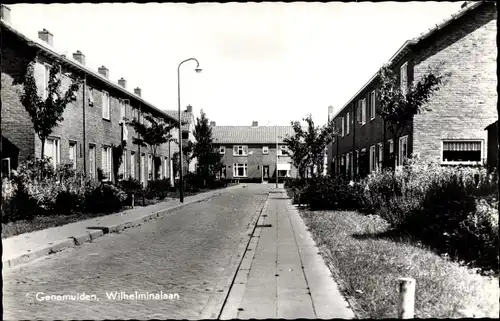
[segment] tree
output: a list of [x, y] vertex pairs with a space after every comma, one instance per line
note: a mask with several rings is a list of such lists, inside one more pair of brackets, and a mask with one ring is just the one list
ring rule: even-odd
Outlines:
[[50, 70], [49, 79], [45, 98], [39, 96], [34, 73], [34, 68], [35, 62], [33, 61], [28, 64], [23, 84], [23, 91], [20, 96], [20, 100], [30, 117], [35, 131], [41, 141], [41, 158], [44, 159], [45, 147], [45, 140], [52, 134], [53, 130], [60, 122], [64, 120], [63, 115], [65, 109], [68, 104], [76, 100], [75, 92], [78, 92], [81, 81], [80, 78], [73, 79], [71, 84], [64, 94], [62, 93], [60, 72], [61, 68], [59, 64], [55, 63]]
[[183, 153], [183, 158], [185, 161], [187, 169], [188, 172], [189, 170], [189, 166], [191, 162], [194, 158], [195, 156], [193, 155], [194, 149], [194, 144], [192, 141], [188, 141], [187, 144], [183, 145], [182, 149]]
[[315, 125], [311, 115], [309, 115], [303, 119], [307, 124], [307, 129], [303, 128], [300, 122], [296, 121], [292, 121], [291, 124], [294, 130], [295, 134], [284, 138], [284, 142], [288, 145], [288, 149], [291, 151], [290, 156], [294, 165], [299, 170], [299, 177], [304, 178], [307, 169], [309, 168], [311, 173], [314, 175], [314, 168], [316, 168], [318, 173], [323, 172], [324, 166], [324, 159], [327, 146], [332, 142], [336, 133], [335, 125], [333, 120], [321, 127]]
[[[377, 95], [380, 102], [380, 108], [378, 112], [392, 135], [394, 144], [396, 144], [397, 139], [412, 122], [414, 116], [420, 113], [424, 110], [423, 106], [425, 105], [433, 94], [440, 89], [445, 79], [451, 73], [441, 73], [442, 64], [429, 68], [428, 73], [424, 74], [418, 82], [414, 84], [409, 84], [405, 92], [401, 88], [399, 83], [396, 77], [388, 65], [384, 65], [380, 70], [378, 74], [380, 85], [377, 91]], [[397, 164], [398, 158], [398, 153], [395, 153], [395, 161]]]
[[197, 119], [195, 126], [194, 135], [196, 141], [193, 145], [193, 156], [198, 159], [199, 172], [206, 185], [206, 180], [215, 177], [216, 173], [220, 170], [222, 165], [221, 161], [222, 157], [218, 151], [213, 145], [212, 127], [209, 124], [209, 120], [203, 110], [200, 111], [201, 117]]
[[[153, 159], [153, 164], [157, 164], [157, 150], [159, 146], [173, 140], [170, 131], [177, 126], [172, 122], [165, 122], [158, 119], [147, 113], [143, 118], [148, 121], [146, 123], [134, 118], [126, 123], [132, 126], [139, 137], [134, 139], [134, 143], [144, 147], [150, 147]], [[155, 179], [155, 171], [153, 171], [153, 179]]]

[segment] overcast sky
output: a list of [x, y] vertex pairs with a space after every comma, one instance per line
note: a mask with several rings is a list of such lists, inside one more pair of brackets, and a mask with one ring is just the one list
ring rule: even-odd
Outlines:
[[198, 115], [201, 108], [219, 125], [249, 125], [256, 119], [262, 126], [268, 123], [286, 125], [292, 120], [300, 120], [310, 112], [317, 124], [327, 122], [328, 105], [333, 105], [335, 111], [342, 107], [399, 48], [407, 40], [419, 35], [460, 9], [461, 2], [302, 3], [284, 3], [118, 4], [27, 4], [11, 5], [11, 20], [14, 27], [31, 38], [36, 38], [39, 30], [46, 28], [54, 35], [54, 48], [60, 52], [70, 55], [78, 49], [86, 55], [87, 65], [94, 70], [103, 65], [109, 69], [110, 79], [115, 82], [123, 76], [127, 81], [129, 90], [141, 86], [143, 98], [162, 109], [177, 109], [177, 66], [185, 58], [196, 57], [204, 71], [200, 74], [194, 73], [195, 62], [184, 63], [181, 69], [181, 106], [191, 104]]

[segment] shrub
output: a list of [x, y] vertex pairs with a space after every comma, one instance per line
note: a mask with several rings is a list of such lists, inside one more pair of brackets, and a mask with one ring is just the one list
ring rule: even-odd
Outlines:
[[148, 182], [148, 185], [146, 191], [146, 197], [151, 199], [153, 198], [160, 199], [164, 199], [166, 198], [171, 186], [170, 185], [170, 181], [167, 179], [160, 179], [158, 180], [152, 180]]
[[363, 196], [364, 186], [358, 183], [349, 182], [342, 178], [332, 178], [318, 177], [310, 179], [308, 184], [303, 194], [301, 202], [308, 203], [312, 210], [333, 210], [340, 209], [344, 210], [351, 209], [356, 209], [364, 207], [363, 202]]
[[100, 186], [88, 192], [85, 198], [85, 211], [92, 213], [110, 213], [115, 212], [121, 209], [127, 198], [127, 194], [117, 187], [110, 184], [101, 184]]
[[127, 180], [122, 180], [118, 182], [118, 187], [126, 193], [128, 198], [127, 197], [127, 202], [129, 203], [132, 202], [130, 198], [132, 194], [137, 199], [142, 197], [144, 192], [144, 189], [142, 185], [139, 180], [135, 179], [133, 179], [129, 177]]

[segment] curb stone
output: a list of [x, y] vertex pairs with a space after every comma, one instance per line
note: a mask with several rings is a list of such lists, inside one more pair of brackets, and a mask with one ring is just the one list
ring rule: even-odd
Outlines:
[[187, 200], [183, 203], [177, 204], [167, 208], [141, 216], [122, 223], [108, 226], [97, 226], [87, 227], [86, 232], [75, 236], [70, 236], [59, 241], [53, 242], [32, 252], [23, 253], [16, 257], [5, 260], [2, 259], [3, 269], [12, 268], [19, 265], [28, 263], [38, 258], [52, 254], [68, 248], [75, 247], [87, 242], [91, 242], [100, 237], [110, 233], [116, 233], [128, 228], [139, 226], [143, 223], [156, 219], [172, 211], [187, 205], [194, 204], [219, 195], [228, 190], [234, 189], [242, 185], [236, 185], [228, 187], [209, 195], [193, 200]]

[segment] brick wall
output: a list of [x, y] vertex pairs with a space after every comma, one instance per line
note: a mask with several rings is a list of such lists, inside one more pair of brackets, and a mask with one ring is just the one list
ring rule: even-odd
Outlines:
[[432, 110], [418, 115], [414, 119], [414, 152], [420, 154], [421, 158], [430, 160], [441, 161], [442, 139], [478, 139], [483, 141], [483, 159], [486, 159], [487, 139], [487, 132], [483, 129], [497, 119], [497, 90], [496, 60], [497, 56], [496, 37], [496, 22], [497, 16], [494, 2], [479, 7], [474, 13], [464, 16], [430, 38], [416, 51], [414, 60], [415, 70], [415, 80], [430, 67], [444, 61], [444, 70], [452, 73], [447, 82], [431, 99], [426, 106]]

